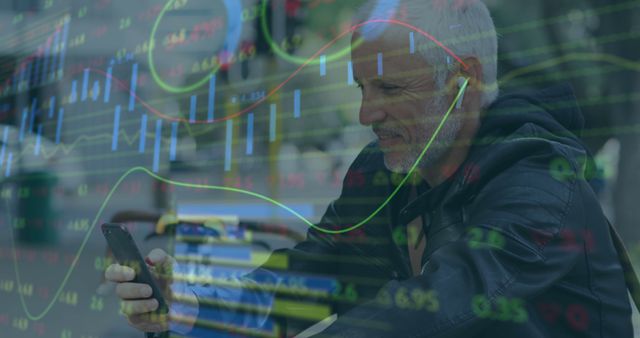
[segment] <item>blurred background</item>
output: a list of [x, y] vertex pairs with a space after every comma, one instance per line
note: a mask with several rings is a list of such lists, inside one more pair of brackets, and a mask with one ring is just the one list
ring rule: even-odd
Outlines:
[[[0, 337], [140, 337], [119, 313], [112, 286], [103, 282], [104, 268], [112, 262], [98, 225], [113, 220], [125, 222], [144, 253], [160, 245], [177, 256], [187, 253], [189, 229], [163, 231], [155, 226], [159, 216], [225, 215], [232, 220], [208, 225], [209, 235], [246, 249], [243, 268], [258, 266], [274, 248], [290, 247], [302, 239], [308, 225], [271, 201], [283, 203], [311, 222], [317, 222], [330, 201], [338, 196], [348, 165], [374, 135], [357, 123], [360, 93], [349, 75], [350, 35], [341, 36], [362, 0], [3, 0], [0, 4], [0, 252]], [[640, 255], [637, 202], [640, 194], [640, 132], [640, 1], [571, 0], [539, 1], [487, 1], [500, 36], [499, 75], [501, 91], [543, 88], [566, 81], [573, 86], [588, 127], [582, 136], [597, 159], [596, 188], [605, 212], [618, 228], [634, 258]], [[212, 255], [228, 263], [238, 257], [222, 251]]]

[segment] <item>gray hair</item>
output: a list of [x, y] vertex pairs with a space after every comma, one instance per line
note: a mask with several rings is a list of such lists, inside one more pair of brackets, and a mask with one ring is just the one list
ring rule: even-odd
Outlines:
[[[354, 24], [360, 24], [369, 20], [381, 19], [383, 20], [392, 19], [404, 22], [428, 33], [441, 42], [455, 54], [462, 59], [466, 57], [475, 57], [481, 62], [483, 71], [482, 77], [483, 89], [482, 103], [483, 107], [490, 105], [498, 97], [497, 70], [497, 58], [498, 46], [496, 30], [488, 9], [482, 1], [478, 0], [368, 0], [357, 12], [354, 18]], [[429, 64], [434, 67], [434, 78], [439, 89], [443, 89], [449, 73], [458, 69], [462, 66], [443, 49], [429, 39], [415, 33], [415, 50], [421, 54]], [[400, 31], [397, 26], [389, 23], [373, 23], [362, 26], [362, 36], [367, 40], [376, 38], [381, 35], [384, 39], [387, 34], [382, 34], [387, 30], [393, 30]], [[398, 35], [392, 35], [395, 39]]]

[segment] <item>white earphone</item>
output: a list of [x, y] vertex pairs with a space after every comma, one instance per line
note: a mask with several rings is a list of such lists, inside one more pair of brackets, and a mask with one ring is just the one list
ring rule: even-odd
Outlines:
[[457, 84], [459, 89], [460, 87], [460, 97], [456, 105], [456, 109], [458, 110], [461, 109], [462, 104], [464, 99], [464, 95], [465, 93], [466, 87], [464, 87], [465, 83], [469, 80], [466, 78], [461, 76], [457, 78]]

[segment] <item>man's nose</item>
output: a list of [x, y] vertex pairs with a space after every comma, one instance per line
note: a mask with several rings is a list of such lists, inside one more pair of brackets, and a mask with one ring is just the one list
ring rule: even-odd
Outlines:
[[381, 122], [385, 119], [386, 115], [380, 104], [375, 104], [375, 102], [369, 99], [365, 99], [363, 98], [360, 109], [359, 114], [359, 121], [361, 125], [365, 126], [369, 126], [375, 123]]

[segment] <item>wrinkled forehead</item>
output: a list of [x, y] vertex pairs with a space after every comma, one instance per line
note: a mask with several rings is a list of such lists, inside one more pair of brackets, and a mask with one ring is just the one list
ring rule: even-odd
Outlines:
[[351, 45], [351, 51], [352, 61], [356, 75], [361, 79], [382, 78], [408, 78], [427, 74], [431, 72], [431, 68], [427, 61], [418, 53], [411, 46], [409, 30], [396, 29], [389, 29], [378, 35], [373, 39], [366, 39], [362, 31], [356, 30], [352, 36]]
[[352, 44], [359, 42], [377, 43], [386, 42], [400, 45], [403, 44], [408, 47], [411, 30], [406, 27], [393, 22], [386, 22], [364, 21], [353, 26]]

